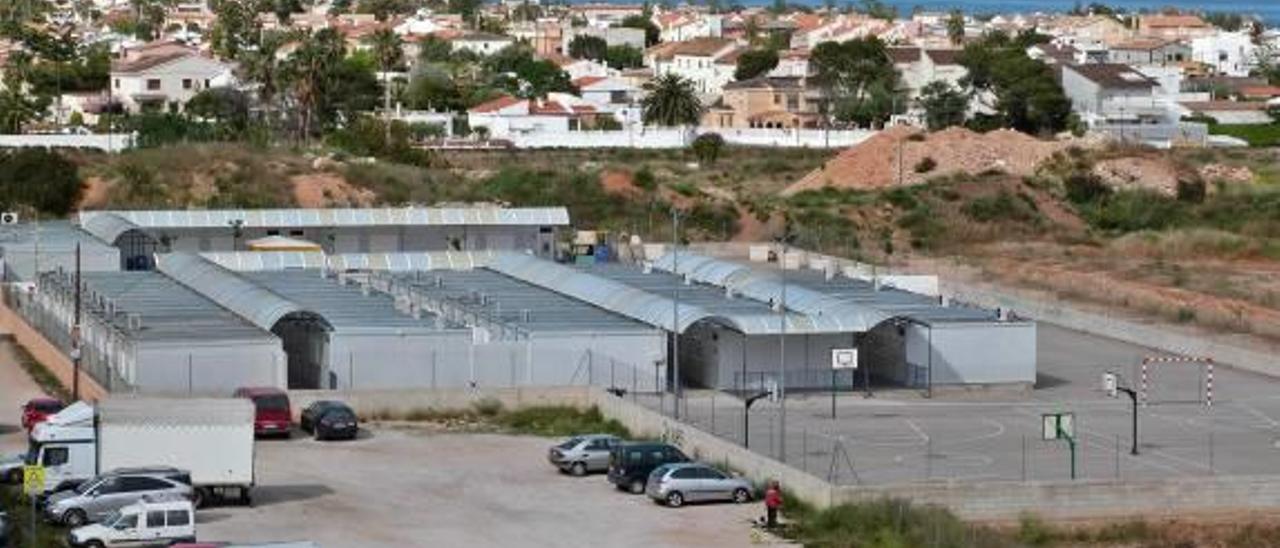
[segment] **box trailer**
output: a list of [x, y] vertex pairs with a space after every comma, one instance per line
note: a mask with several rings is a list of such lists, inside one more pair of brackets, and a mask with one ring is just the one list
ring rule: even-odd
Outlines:
[[250, 503], [250, 490], [254, 484], [254, 407], [248, 400], [228, 398], [222, 399], [114, 398], [100, 402], [95, 410], [82, 403], [68, 408], [69, 414], [39, 425], [33, 433], [29, 461], [46, 467], [46, 490], [50, 492], [77, 484], [104, 472], [121, 468], [170, 466], [189, 471], [198, 505], [208, 500], [236, 498], [243, 503]]

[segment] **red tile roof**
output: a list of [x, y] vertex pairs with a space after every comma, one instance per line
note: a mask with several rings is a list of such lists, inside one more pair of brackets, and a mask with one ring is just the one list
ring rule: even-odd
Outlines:
[[572, 83], [575, 87], [582, 88], [589, 87], [607, 79], [607, 77], [599, 76], [586, 76], [573, 80]]
[[519, 103], [523, 100], [509, 95], [505, 95], [471, 108], [468, 112], [475, 113], [495, 112], [508, 107]]

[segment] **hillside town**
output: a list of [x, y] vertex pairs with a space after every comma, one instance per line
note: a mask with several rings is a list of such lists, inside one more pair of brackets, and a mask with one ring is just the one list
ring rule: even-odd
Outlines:
[[736, 145], [846, 147], [887, 126], [1010, 128], [1043, 137], [1094, 134], [1166, 147], [1175, 144], [1233, 146], [1243, 140], [1211, 131], [1212, 126], [1268, 125], [1280, 106], [1280, 31], [1236, 14], [1124, 13], [1098, 4], [1066, 14], [975, 15], [925, 12], [901, 14], [872, 0], [854, 8], [680, 6], [640, 4], [542, 5], [536, 0], [490, 4], [469, 0], [422, 4], [393, 0], [342, 0], [313, 4], [284, 0], [136, 1], [100, 0], [41, 4], [8, 14], [0, 49], [5, 81], [0, 113], [5, 133], [130, 134], [144, 142], [256, 138], [279, 142], [326, 142], [363, 150], [359, 140], [383, 133], [385, 149], [396, 139], [415, 147], [680, 147], [698, 135], [713, 133]]

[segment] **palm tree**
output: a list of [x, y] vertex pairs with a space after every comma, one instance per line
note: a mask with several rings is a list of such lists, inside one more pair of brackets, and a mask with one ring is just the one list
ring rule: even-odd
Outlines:
[[951, 11], [946, 23], [946, 28], [949, 39], [952, 44], [957, 46], [963, 43], [966, 29], [966, 25], [963, 13], [958, 8]]
[[326, 28], [306, 36], [301, 45], [293, 55], [287, 67], [294, 94], [298, 102], [302, 107], [300, 130], [304, 143], [309, 139], [315, 110], [327, 88], [332, 86], [326, 79], [333, 68], [343, 59], [344, 47], [341, 36], [333, 28]]
[[391, 137], [391, 85], [389, 71], [403, 61], [403, 52], [401, 38], [391, 28], [384, 28], [376, 31], [368, 38], [375, 58], [378, 62], [383, 77], [384, 99], [384, 143], [389, 145]]
[[679, 126], [696, 125], [700, 119], [703, 107], [691, 80], [670, 73], [652, 80], [644, 86], [647, 94], [642, 101], [643, 119], [646, 124], [654, 124], [662, 126]]

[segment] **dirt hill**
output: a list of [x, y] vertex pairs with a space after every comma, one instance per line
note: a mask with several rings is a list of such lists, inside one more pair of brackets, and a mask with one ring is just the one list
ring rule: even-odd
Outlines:
[[864, 190], [919, 184], [936, 177], [961, 173], [974, 174], [997, 171], [1019, 176], [1032, 174], [1039, 163], [1053, 154], [1070, 146], [1070, 142], [1045, 141], [1011, 130], [998, 130], [983, 134], [960, 128], [953, 128], [930, 134], [912, 128], [896, 127], [882, 132], [843, 152], [786, 189], [782, 195], [787, 196], [803, 191], [829, 187]]

